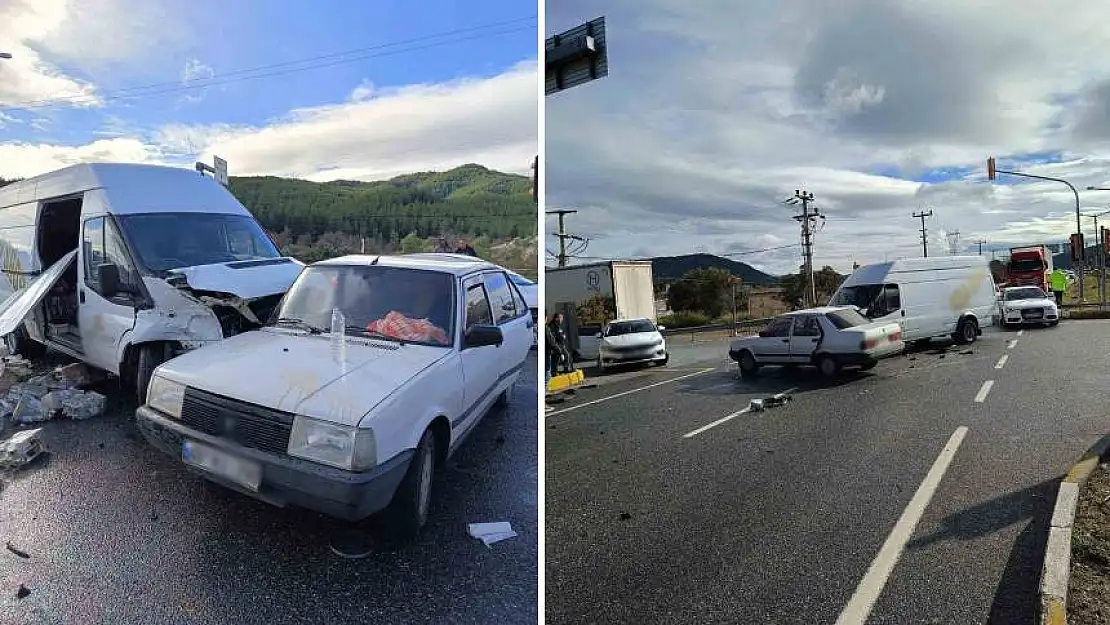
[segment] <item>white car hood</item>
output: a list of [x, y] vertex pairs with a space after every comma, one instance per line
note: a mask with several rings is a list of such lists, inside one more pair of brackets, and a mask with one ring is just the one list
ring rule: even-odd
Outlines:
[[662, 340], [662, 336], [657, 332], [642, 332], [615, 336], [603, 337], [600, 343], [606, 347], [623, 347], [648, 346], [656, 344]]
[[191, 290], [229, 293], [248, 300], [271, 295], [283, 294], [289, 289], [304, 267], [303, 263], [292, 258], [283, 258], [254, 261], [241, 261], [184, 267], [166, 272], [171, 276], [182, 275]]
[[1042, 299], [1032, 299], [1008, 301], [1003, 301], [1004, 308], [1018, 310], [1030, 308], [1036, 308], [1055, 307], [1056, 305], [1054, 300], [1046, 298]]
[[348, 336], [345, 371], [334, 355], [330, 335], [309, 335], [274, 329], [264, 329], [236, 335], [219, 342], [181, 355], [163, 364], [157, 373], [171, 380], [216, 394], [267, 407], [348, 425], [356, 425], [363, 416], [413, 377], [449, 353], [450, 349], [410, 344], [399, 346], [389, 341], [372, 341]]

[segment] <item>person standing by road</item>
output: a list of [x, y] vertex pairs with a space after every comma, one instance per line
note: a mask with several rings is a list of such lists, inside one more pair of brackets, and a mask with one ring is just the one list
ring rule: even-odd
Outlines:
[[549, 337], [550, 343], [554, 351], [549, 351], [551, 375], [558, 375], [560, 372], [560, 364], [564, 372], [569, 368], [569, 359], [566, 352], [566, 334], [563, 328], [563, 315], [560, 311], [552, 315], [547, 325], [547, 331], [545, 334], [545, 338]]
[[1061, 269], [1056, 268], [1049, 274], [1049, 286], [1054, 295], [1057, 306], [1062, 305], [1064, 292], [1067, 290], [1067, 276]]

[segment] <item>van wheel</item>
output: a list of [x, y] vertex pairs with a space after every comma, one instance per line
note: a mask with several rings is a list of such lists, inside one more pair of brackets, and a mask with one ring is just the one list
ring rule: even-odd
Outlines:
[[145, 405], [149, 383], [155, 369], [170, 358], [169, 343], [151, 343], [140, 346], [136, 365], [135, 381], [136, 385], [136, 396], [140, 405]]
[[36, 360], [45, 356], [47, 349], [45, 345], [30, 338], [26, 330], [25, 325], [20, 325], [13, 333], [5, 337], [5, 343], [8, 349], [11, 354], [17, 354], [28, 360]]
[[751, 352], [746, 350], [741, 353], [738, 362], [741, 375], [747, 377], [753, 376], [758, 373], [759, 366]]
[[833, 356], [827, 355], [823, 355], [818, 358], [817, 366], [820, 373], [827, 378], [832, 378], [838, 375], [841, 371], [841, 365]]
[[429, 428], [424, 433], [416, 449], [412, 461], [389, 506], [386, 511], [387, 520], [393, 533], [403, 539], [413, 539], [427, 522], [431, 499], [433, 478], [435, 474], [436, 441], [433, 433]]
[[957, 325], [956, 331], [952, 337], [956, 344], [962, 345], [966, 345], [974, 343], [978, 335], [978, 330], [977, 325], [974, 319], [969, 317], [963, 317]]

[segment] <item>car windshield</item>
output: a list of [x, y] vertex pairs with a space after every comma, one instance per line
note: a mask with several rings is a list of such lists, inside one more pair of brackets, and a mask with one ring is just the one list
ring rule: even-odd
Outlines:
[[1029, 258], [1023, 258], [1011, 259], [1010, 264], [1010, 271], [1027, 272], [1036, 271], [1046, 269], [1043, 262], [1040, 258], [1034, 257]]
[[279, 258], [281, 253], [256, 221], [249, 215], [190, 213], [153, 213], [116, 216], [119, 224], [135, 255], [138, 263], [151, 273], [158, 274], [177, 268], [238, 261]]
[[438, 346], [450, 346], [454, 335], [455, 279], [452, 274], [439, 271], [388, 267], [375, 265], [313, 265], [304, 270], [287, 293], [281, 305], [269, 323], [278, 326], [299, 327], [318, 332], [331, 332], [333, 310], [338, 309], [342, 316], [346, 334], [352, 336], [371, 336], [394, 339], [402, 342]]
[[639, 320], [615, 322], [610, 324], [606, 332], [606, 336], [617, 336], [636, 333], [653, 332], [657, 329], [650, 320]]
[[882, 291], [884, 285], [876, 284], [865, 285], [843, 286], [836, 293], [829, 304], [832, 306], [854, 306], [867, 310]]
[[1045, 293], [1040, 288], [1034, 287], [1028, 287], [1024, 288], [1008, 289], [1004, 295], [1006, 301], [1037, 299], [1042, 299], [1046, 297]]
[[847, 308], [841, 310], [833, 311], [826, 313], [826, 316], [833, 325], [840, 330], [863, 325], [870, 323], [871, 321], [853, 309]]

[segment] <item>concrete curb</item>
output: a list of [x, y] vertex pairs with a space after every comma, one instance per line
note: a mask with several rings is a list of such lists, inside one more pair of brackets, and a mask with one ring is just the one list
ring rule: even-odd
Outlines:
[[1044, 625], [1067, 625], [1067, 593], [1070, 577], [1070, 564], [1072, 531], [1080, 490], [1104, 456], [1110, 449], [1110, 434], [1094, 444], [1071, 468], [1060, 484], [1052, 516], [1038, 591], [1040, 599], [1040, 613], [1039, 624]]
[[548, 381], [547, 388], [548, 393], [563, 391], [574, 386], [582, 384], [585, 380], [585, 376], [581, 370], [577, 369], [571, 373], [561, 374], [554, 376]]

